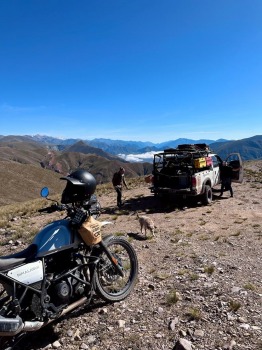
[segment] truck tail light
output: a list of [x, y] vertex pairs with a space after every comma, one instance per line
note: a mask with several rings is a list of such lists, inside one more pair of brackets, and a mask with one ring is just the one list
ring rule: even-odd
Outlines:
[[153, 175], [149, 175], [145, 177], [145, 182], [148, 183], [154, 183], [154, 176]]

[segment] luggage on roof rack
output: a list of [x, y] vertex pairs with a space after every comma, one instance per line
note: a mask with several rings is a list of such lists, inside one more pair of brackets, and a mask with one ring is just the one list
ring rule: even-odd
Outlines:
[[182, 150], [192, 150], [192, 151], [196, 150], [196, 148], [194, 144], [181, 144], [177, 146], [177, 149]]
[[210, 149], [208, 145], [204, 143], [199, 143], [201, 144], [195, 144], [196, 147], [199, 147], [197, 148], [205, 151], [209, 151]]
[[165, 153], [172, 152], [176, 151], [176, 149], [172, 148], [168, 148], [170, 149], [165, 149], [164, 151]]
[[208, 145], [204, 143], [201, 143], [197, 144], [182, 144], [177, 146], [178, 151], [179, 150], [196, 151], [210, 151], [210, 149]]

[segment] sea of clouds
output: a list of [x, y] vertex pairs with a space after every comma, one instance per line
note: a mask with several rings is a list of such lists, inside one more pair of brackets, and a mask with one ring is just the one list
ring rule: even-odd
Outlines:
[[126, 161], [131, 162], [148, 162], [153, 163], [154, 154], [157, 152], [153, 151], [150, 151], [152, 152], [148, 152], [140, 154], [118, 154], [119, 157], [126, 160]]

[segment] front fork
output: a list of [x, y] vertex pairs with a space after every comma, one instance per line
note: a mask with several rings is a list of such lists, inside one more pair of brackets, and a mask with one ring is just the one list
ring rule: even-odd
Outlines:
[[112, 263], [114, 267], [118, 273], [121, 277], [124, 277], [124, 275], [123, 271], [118, 263], [118, 261], [112, 254], [103, 241], [102, 241], [98, 244], [105, 253], [109, 259]]

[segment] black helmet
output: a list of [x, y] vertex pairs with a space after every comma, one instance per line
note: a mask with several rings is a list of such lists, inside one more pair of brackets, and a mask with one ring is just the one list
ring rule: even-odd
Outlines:
[[77, 202], [82, 201], [89, 199], [91, 195], [95, 192], [96, 186], [96, 181], [93, 175], [85, 170], [77, 170], [66, 177], [62, 177], [61, 179], [67, 180], [67, 184], [62, 194], [61, 202], [64, 204]]

